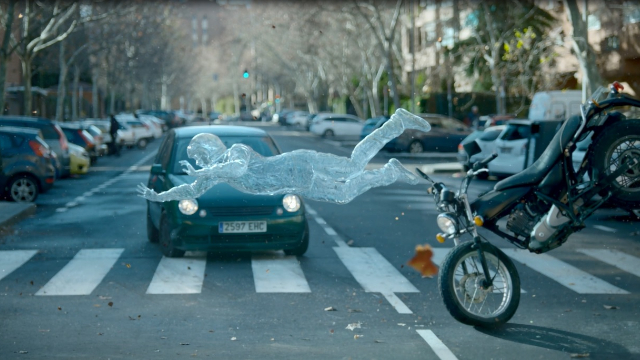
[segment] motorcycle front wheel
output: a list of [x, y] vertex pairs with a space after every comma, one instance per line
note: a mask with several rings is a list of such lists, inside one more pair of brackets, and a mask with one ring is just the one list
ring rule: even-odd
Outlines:
[[477, 248], [474, 242], [466, 242], [455, 247], [447, 256], [441, 266], [438, 279], [439, 288], [444, 304], [451, 315], [460, 322], [469, 325], [485, 327], [497, 327], [507, 322], [515, 313], [518, 307], [520, 298], [520, 280], [516, 269], [509, 257], [500, 250], [489, 243], [480, 243], [492, 281], [491, 287], [484, 288], [485, 276], [478, 253]]

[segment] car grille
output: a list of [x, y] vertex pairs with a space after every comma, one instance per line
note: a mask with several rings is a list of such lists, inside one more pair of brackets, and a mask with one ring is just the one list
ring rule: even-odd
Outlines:
[[263, 215], [271, 215], [274, 211], [274, 207], [270, 206], [264, 206], [262, 207], [219, 207], [207, 209], [208, 213], [214, 216], [240, 216]]

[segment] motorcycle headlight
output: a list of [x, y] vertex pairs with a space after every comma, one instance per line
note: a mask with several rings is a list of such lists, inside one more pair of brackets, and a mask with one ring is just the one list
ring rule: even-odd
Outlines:
[[291, 212], [295, 212], [299, 210], [301, 206], [301, 202], [299, 197], [296, 195], [290, 194], [288, 194], [284, 196], [283, 201], [283, 206], [286, 211]]
[[446, 234], [451, 235], [457, 233], [457, 223], [455, 218], [452, 214], [446, 213], [437, 215], [437, 224], [442, 231]]
[[184, 200], [180, 200], [178, 204], [178, 205], [180, 212], [186, 215], [193, 215], [198, 209], [198, 202], [194, 199], [188, 199]]

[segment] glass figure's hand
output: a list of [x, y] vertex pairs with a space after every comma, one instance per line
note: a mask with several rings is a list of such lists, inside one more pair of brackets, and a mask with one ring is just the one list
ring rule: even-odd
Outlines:
[[192, 176], [196, 176], [196, 169], [186, 160], [183, 160], [179, 161], [179, 164], [185, 167], [183, 170], [186, 174]]
[[150, 189], [143, 184], [142, 183], [137, 186], [137, 189], [139, 196], [151, 201], [158, 201], [158, 194], [154, 191]]

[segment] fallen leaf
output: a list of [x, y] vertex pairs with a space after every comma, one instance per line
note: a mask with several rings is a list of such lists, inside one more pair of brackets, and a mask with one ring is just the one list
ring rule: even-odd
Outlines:
[[384, 343], [384, 341], [380, 340], [374, 340], [374, 343]]
[[26, 354], [29, 352], [27, 351], [19, 351], [19, 354]]
[[34, 282], [32, 281], [29, 282], [31, 283], [29, 284], [34, 285]]
[[356, 322], [358, 323], [353, 323], [348, 325], [346, 328], [347, 330], [351, 330], [352, 331], [357, 328], [361, 328], [361, 322]]
[[432, 277], [438, 273], [438, 269], [436, 265], [432, 262], [433, 253], [432, 249], [430, 245], [418, 245], [415, 249], [416, 254], [407, 264], [412, 267], [416, 270], [420, 272], [422, 276], [428, 277]]
[[138, 315], [137, 318], [140, 319], [141, 317], [141, 315]]
[[357, 341], [357, 339], [362, 337], [365, 335], [360, 335], [356, 334], [355, 336], [354, 334], [354, 339], [356, 339]]
[[101, 336], [102, 335], [104, 334], [102, 333], [97, 333], [97, 335]]
[[272, 28], [275, 29], [277, 27], [274, 25], [272, 25]]
[[101, 296], [99, 296], [99, 299], [104, 300], [111, 299], [111, 297]]
[[61, 307], [58, 307], [58, 310], [61, 311]]
[[236, 337], [232, 337], [231, 340], [231, 341], [235, 341], [238, 339]]
[[590, 354], [588, 353], [575, 353], [570, 355], [571, 358], [585, 358], [590, 356]]
[[188, 343], [180, 343], [180, 345], [191, 345]]
[[271, 338], [270, 341], [275, 341], [275, 339], [273, 338]]
[[101, 307], [101, 305], [99, 304], [95, 304], [92, 306], [97, 307]]
[[334, 308], [332, 307], [328, 307], [323, 310], [325, 311], [338, 311]]
[[212, 330], [209, 330], [210, 333], [214, 333], [216, 331]]
[[268, 270], [267, 268], [265, 272], [268, 273], [269, 272], [269, 268]]
[[190, 266], [188, 266], [188, 270], [191, 270]]
[[334, 332], [334, 330], [332, 329], [330, 329], [330, 333], [333, 334]]
[[603, 306], [604, 308], [608, 310], [615, 310], [620, 308], [616, 306], [604, 305]]
[[358, 309], [349, 309], [348, 312], [351, 313], [361, 313], [362, 311]]
[[127, 263], [126, 266], [127, 268], [131, 268], [131, 265]]
[[110, 307], [114, 306], [113, 305], [113, 302], [109, 302], [108, 305]]
[[406, 326], [406, 324], [404, 323], [399, 323], [396, 325], [402, 326]]
[[310, 338], [302, 338], [302, 340], [309, 341], [310, 341]]
[[130, 320], [135, 320], [137, 319], [130, 317], [132, 316], [128, 316]]
[[350, 246], [354, 244], [354, 240], [350, 240], [347, 242], [347, 246], [348, 245]]

